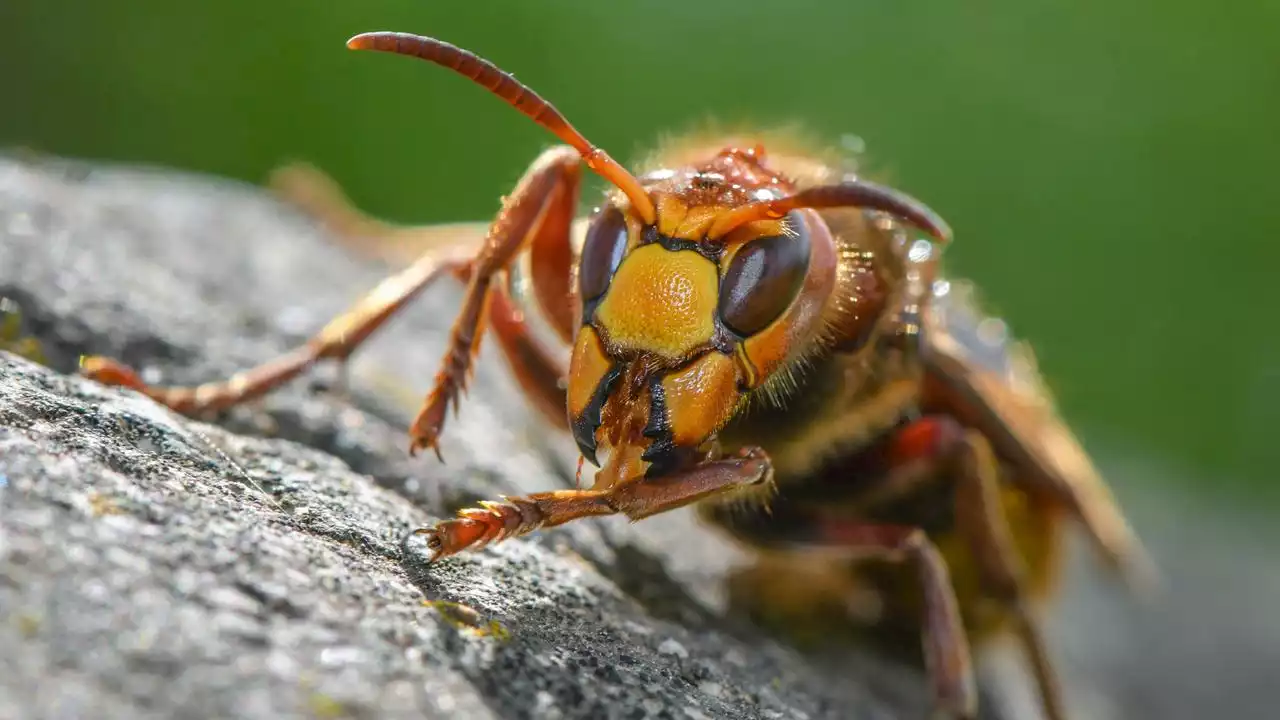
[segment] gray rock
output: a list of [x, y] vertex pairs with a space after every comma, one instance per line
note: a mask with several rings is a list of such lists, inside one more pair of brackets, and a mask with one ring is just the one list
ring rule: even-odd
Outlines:
[[[355, 357], [347, 398], [296, 381], [253, 407], [232, 412], [217, 427], [184, 419], [129, 391], [107, 388], [74, 376], [77, 358], [89, 352], [115, 356], [166, 382], [200, 382], [261, 362], [299, 342], [378, 280], [385, 268], [351, 259], [309, 224], [249, 188], [144, 171], [0, 162], [0, 295], [20, 304], [27, 330], [41, 340], [53, 371], [0, 352], [0, 662], [0, 718], [222, 717], [923, 718], [928, 704], [917, 674], [873, 659], [850, 655], [837, 667], [815, 663], [717, 616], [711, 578], [732, 549], [682, 516], [642, 523], [582, 522], [426, 567], [421, 545], [401, 542], [409, 530], [474, 497], [564, 486], [572, 475], [566, 448], [549, 449], [522, 400], [488, 352], [463, 413], [445, 431], [446, 464], [408, 457], [405, 428], [434, 371], [458, 290], [434, 289]], [[462, 603], [475, 615], [464, 614], [434, 601]]]
[[[459, 295], [449, 283], [431, 290], [354, 356], [347, 396], [324, 391], [335, 375], [327, 367], [209, 425], [181, 418], [139, 396], [73, 377], [81, 353], [106, 354], [144, 368], [149, 379], [188, 384], [227, 376], [295, 346], [382, 278], [385, 266], [351, 257], [310, 223], [249, 187], [176, 173], [0, 159], [0, 296], [21, 306], [25, 330], [41, 340], [51, 371], [0, 351], [0, 718], [399, 718], [921, 718], [927, 713], [924, 686], [915, 672], [856, 652], [823, 661], [802, 656], [725, 618], [718, 577], [742, 555], [680, 511], [632, 525], [618, 520], [579, 522], [425, 568], [420, 545], [402, 542], [406, 532], [477, 498], [565, 486], [572, 481], [572, 443], [544, 433], [488, 344], [467, 402], [442, 439], [447, 464], [408, 457], [405, 428], [430, 384]], [[1085, 557], [1072, 566], [1067, 596], [1051, 627], [1079, 718], [1270, 718], [1280, 643], [1274, 608], [1280, 593], [1270, 521], [1175, 496], [1166, 469], [1119, 451], [1101, 459], [1166, 575], [1166, 594], [1153, 605], [1132, 605]], [[986, 667], [992, 717], [1028, 718], [1022, 680], [999, 654]], [[473, 615], [437, 602], [463, 603]]]

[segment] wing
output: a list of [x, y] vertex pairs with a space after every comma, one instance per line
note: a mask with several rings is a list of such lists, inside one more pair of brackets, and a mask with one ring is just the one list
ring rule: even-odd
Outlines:
[[980, 311], [974, 286], [965, 281], [940, 281], [936, 284], [926, 331], [926, 387], [930, 397], [989, 438], [996, 452], [1015, 467], [1022, 482], [1032, 483], [1051, 492], [1076, 513], [1107, 562], [1139, 586], [1155, 580], [1151, 564], [1093, 461], [1058, 414], [1053, 397], [1045, 384], [1029, 347], [1011, 338], [1005, 323]]

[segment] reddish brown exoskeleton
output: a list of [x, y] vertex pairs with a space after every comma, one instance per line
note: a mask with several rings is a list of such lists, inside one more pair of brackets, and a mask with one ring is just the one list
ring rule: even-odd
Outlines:
[[[351, 38], [348, 47], [411, 55], [449, 68], [485, 87], [568, 144], [546, 151], [535, 161], [482, 234], [458, 225], [433, 235], [457, 240], [436, 243], [295, 352], [228, 380], [191, 388], [153, 388], [111, 359], [87, 358], [83, 370], [104, 382], [128, 385], [181, 412], [223, 409], [270, 391], [323, 359], [341, 361], [433, 280], [448, 274], [467, 283], [465, 296], [433, 389], [410, 430], [412, 452], [438, 446], [448, 410], [464, 392], [484, 329], [491, 330], [526, 394], [546, 417], [572, 435], [583, 457], [600, 468], [590, 489], [556, 490], [484, 503], [421, 532], [436, 558], [584, 517], [620, 514], [634, 520], [695, 503], [707, 519], [758, 550], [759, 564], [732, 577], [733, 595], [758, 617], [792, 627], [848, 621], [853, 595], [872, 587], [887, 601], [880, 623], [902, 620], [918, 628], [938, 705], [954, 716], [971, 716], [977, 707], [968, 644], [1008, 629], [1021, 639], [1049, 718], [1065, 719], [1062, 699], [1030, 605], [1052, 593], [1065, 518], [1078, 521], [1112, 564], [1123, 568], [1141, 557], [1136, 541], [1086, 454], [1055, 412], [1027, 350], [992, 334], [993, 325], [967, 301], [968, 287], [938, 277], [939, 250], [952, 238], [948, 225], [918, 200], [848, 173], [814, 152], [769, 150], [747, 138], [671, 147], [637, 177], [590, 143], [541, 97], [484, 59], [438, 40], [398, 33], [368, 33]], [[294, 183], [295, 193], [346, 235], [394, 236], [312, 179]], [[572, 352], [566, 369], [532, 333], [513, 280], [517, 264], [525, 262], [534, 303]], [[591, 218], [574, 220], [583, 163], [615, 186]], [[427, 230], [403, 231], [420, 240]]]

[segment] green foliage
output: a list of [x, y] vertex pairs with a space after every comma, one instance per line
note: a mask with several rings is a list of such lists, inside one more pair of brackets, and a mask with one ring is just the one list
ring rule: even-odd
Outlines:
[[56, 153], [173, 165], [260, 181], [282, 160], [305, 159], [328, 171], [368, 210], [403, 222], [486, 218], [549, 135], [451, 73], [403, 58], [348, 52], [343, 41], [357, 31], [395, 29], [436, 35], [491, 57], [557, 104], [580, 130], [620, 159], [634, 156], [659, 136], [707, 118], [777, 124], [799, 120], [833, 141], [850, 132], [866, 141], [869, 168], [935, 206], [958, 231], [948, 266], [977, 280], [1019, 333], [1032, 340], [1064, 410], [1090, 440], [1154, 452], [1197, 476], [1269, 482], [1280, 455], [1273, 436], [1280, 405], [1280, 333], [1274, 332], [1272, 278], [1279, 255], [1280, 216], [1272, 199], [1280, 157], [1275, 35], [1280, 15], [1276, 2], [1218, 5], [1190, 0], [1085, 0], [1081, 2], [787, 2], [603, 3], [584, 0], [423, 3], [409, 0], [224, 2], [45, 0], [5, 4], [0, 66], [6, 68], [0, 145], [27, 144]]

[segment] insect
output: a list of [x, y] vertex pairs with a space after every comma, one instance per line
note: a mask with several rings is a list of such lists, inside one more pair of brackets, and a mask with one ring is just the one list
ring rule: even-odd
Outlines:
[[[845, 172], [821, 155], [723, 139], [668, 148], [645, 172], [634, 174], [587, 140], [548, 102], [490, 62], [442, 41], [403, 33], [375, 32], [352, 37], [348, 47], [412, 56], [452, 69], [493, 93], [565, 142], [535, 159], [488, 227], [456, 226], [434, 233], [427, 249], [297, 350], [229, 379], [190, 388], [150, 387], [126, 366], [102, 357], [85, 358], [82, 371], [106, 383], [130, 386], [183, 413], [223, 409], [270, 391], [323, 360], [342, 362], [387, 319], [440, 277], [455, 277], [467, 285], [434, 386], [410, 428], [410, 453], [438, 448], [449, 410], [464, 395], [482, 335], [490, 331], [532, 404], [573, 438], [583, 458], [598, 468], [592, 485], [486, 502], [419, 532], [435, 559], [581, 518], [620, 514], [634, 520], [693, 504], [705, 519], [757, 550], [759, 562], [731, 578], [732, 589], [760, 616], [798, 625], [850, 613], [854, 594], [871, 587], [886, 598], [884, 623], [899, 617], [917, 630], [936, 705], [954, 717], [971, 717], [977, 709], [969, 644], [1007, 631], [1020, 639], [1049, 718], [1066, 718], [1062, 696], [1031, 606], [1052, 594], [1065, 520], [1077, 520], [1112, 566], [1130, 572], [1141, 555], [1136, 539], [1083, 449], [1056, 414], [1028, 350], [990, 337], [990, 323], [973, 307], [962, 284], [945, 281], [937, 267], [951, 231], [939, 216], [914, 197]], [[401, 236], [343, 204], [335, 189], [312, 181], [310, 201], [344, 233]], [[597, 211], [575, 219], [583, 163], [612, 185]], [[525, 314], [531, 303], [571, 351], [566, 368], [538, 338]]]

